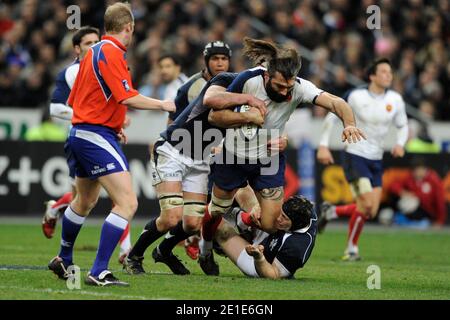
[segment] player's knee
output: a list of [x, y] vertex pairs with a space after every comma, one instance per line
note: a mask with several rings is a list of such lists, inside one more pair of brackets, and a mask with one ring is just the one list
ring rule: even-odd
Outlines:
[[218, 229], [216, 232], [215, 237], [215, 238], [219, 244], [226, 242], [228, 240], [235, 235], [237, 235], [236, 231], [230, 226], [227, 224], [222, 224]]
[[171, 229], [175, 227], [181, 219], [181, 214], [177, 214], [171, 213], [172, 214], [167, 214], [161, 215], [158, 219], [158, 230], [163, 232]]
[[196, 221], [190, 220], [185, 222], [183, 226], [184, 229], [187, 233], [192, 234], [198, 232], [201, 228], [201, 219], [200, 221]]
[[183, 225], [184, 230], [188, 233], [194, 233], [198, 232], [201, 228], [202, 224], [202, 218], [200, 217], [188, 217], [184, 216]]
[[233, 198], [229, 199], [221, 199], [217, 197], [216, 197], [213, 192], [211, 199], [208, 209], [212, 217], [221, 216], [227, 212], [232, 206], [233, 202]]
[[359, 207], [359, 209], [364, 216], [364, 217], [368, 218], [372, 216], [372, 213], [374, 208], [373, 203], [369, 200], [365, 200], [367, 201], [362, 201]]
[[201, 225], [202, 221], [206, 208], [206, 203], [201, 201], [191, 200], [185, 199], [183, 209], [184, 225], [185, 231], [190, 232], [194, 232], [200, 230]]

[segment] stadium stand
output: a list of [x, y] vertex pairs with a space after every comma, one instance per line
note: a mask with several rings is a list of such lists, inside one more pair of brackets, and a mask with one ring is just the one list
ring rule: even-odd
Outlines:
[[[392, 60], [397, 72], [394, 88], [403, 95], [407, 103], [420, 110], [426, 119], [437, 120], [450, 120], [450, 3], [445, 0], [358, 1], [348, 0], [315, 1], [263, 0], [236, 1], [228, 0], [205, 1], [201, 0], [181, 1], [131, 0], [136, 22], [135, 43], [128, 56], [136, 88], [142, 85], [149, 79], [157, 77], [157, 59], [162, 53], [169, 52], [180, 55], [184, 73], [188, 75], [195, 73], [202, 65], [201, 54], [196, 54], [198, 60], [192, 61], [193, 53], [200, 53], [204, 44], [210, 41], [220, 39], [230, 44], [234, 52], [232, 64], [235, 71], [239, 71], [249, 66], [240, 53], [243, 36], [278, 39], [281, 34], [294, 44], [312, 51], [312, 56], [305, 57], [301, 75], [309, 78], [317, 85], [340, 96], [353, 85], [349, 82], [352, 78], [363, 79], [365, 65], [377, 56], [385, 56]], [[26, 0], [18, 1], [6, 0], [0, 4], [0, 106], [12, 106], [33, 108], [47, 104], [57, 70], [71, 61], [70, 38], [66, 25], [67, 6], [74, 4], [81, 8], [81, 25], [91, 25], [102, 29], [102, 16], [105, 6], [115, 1], [59, 0], [48, 1]], [[382, 30], [370, 30], [365, 26], [368, 15], [364, 9], [373, 4], [380, 4]], [[319, 111], [315, 111], [315, 116], [324, 116]], [[271, 28], [261, 28], [266, 24]]]

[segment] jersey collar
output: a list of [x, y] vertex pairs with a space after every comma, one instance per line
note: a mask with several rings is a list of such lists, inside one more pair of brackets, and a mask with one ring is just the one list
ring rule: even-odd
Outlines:
[[294, 234], [294, 232], [297, 233], [306, 233], [308, 231], [312, 224], [312, 219], [310, 219], [310, 221], [308, 225], [306, 227], [292, 231]]
[[127, 50], [127, 48], [118, 40], [114, 37], [105, 35], [103, 37], [102, 35], [102, 40], [107, 40], [112, 42], [121, 49], [126, 52]]

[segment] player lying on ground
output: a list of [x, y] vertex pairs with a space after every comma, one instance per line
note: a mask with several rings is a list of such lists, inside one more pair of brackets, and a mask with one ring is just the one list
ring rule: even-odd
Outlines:
[[[275, 222], [277, 232], [270, 234], [256, 228], [245, 229], [246, 225], [239, 222], [240, 216], [226, 215], [219, 226], [215, 235], [215, 239], [227, 257], [247, 276], [276, 279], [293, 277], [296, 271], [304, 266], [309, 258], [314, 247], [317, 230], [317, 217], [314, 211], [313, 204], [303, 196], [293, 196], [284, 202], [281, 213]], [[250, 242], [246, 239], [245, 233], [252, 234]]]

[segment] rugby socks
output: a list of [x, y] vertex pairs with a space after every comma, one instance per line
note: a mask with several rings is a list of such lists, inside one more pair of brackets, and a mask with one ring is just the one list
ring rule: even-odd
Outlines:
[[62, 227], [61, 246], [60, 251], [58, 255], [60, 257], [69, 265], [73, 263], [73, 249], [74, 243], [83, 224], [85, 220], [85, 217], [82, 217], [72, 210], [69, 205], [66, 209], [62, 219]]
[[90, 273], [94, 276], [98, 276], [101, 272], [108, 269], [108, 264], [111, 256], [122, 235], [128, 224], [128, 221], [124, 218], [112, 212], [111, 212], [105, 220], [102, 228], [99, 245], [97, 252], [97, 255]]
[[158, 245], [159, 251], [163, 256], [167, 256], [170, 255], [173, 249], [179, 242], [184, 240], [190, 237], [192, 234], [185, 231], [183, 227], [183, 222], [182, 220], [178, 222], [178, 224], [167, 233], [164, 240]]
[[66, 192], [62, 197], [57, 200], [55, 204], [51, 206], [50, 212], [53, 217], [57, 217], [59, 212], [66, 210], [66, 209], [70, 204], [73, 198], [72, 192]]
[[355, 251], [354, 247], [357, 247], [358, 241], [364, 225], [366, 218], [364, 214], [355, 209], [350, 219], [349, 225], [348, 238], [348, 248], [349, 252], [355, 252]]
[[131, 249], [130, 230], [130, 226], [128, 223], [127, 226], [122, 235], [119, 241], [120, 247], [120, 256], [123, 254], [127, 253]]
[[212, 241], [215, 233], [219, 225], [222, 220], [222, 216], [212, 217], [209, 212], [208, 207], [203, 218], [202, 233], [202, 238], [199, 244], [201, 256], [205, 256], [210, 254], [213, 246], [213, 242]]
[[250, 227], [256, 227], [256, 224], [252, 221], [251, 216], [251, 214], [243, 211], [242, 211], [238, 214], [237, 221], [237, 226], [242, 230], [246, 230]]
[[151, 244], [162, 236], [166, 232], [161, 232], [157, 230], [156, 221], [157, 217], [148, 223], [145, 227], [139, 238], [136, 243], [131, 250], [128, 257], [134, 257], [132, 256], [140, 257], [144, 256], [146, 250]]
[[353, 203], [348, 205], [344, 205], [336, 206], [335, 209], [336, 217], [351, 217], [356, 209], [356, 203]]
[[222, 216], [221, 215], [214, 217], [210, 214], [208, 208], [205, 210], [205, 214], [203, 218], [202, 233], [202, 238], [206, 241], [212, 241], [215, 233], [219, 225], [222, 220]]

